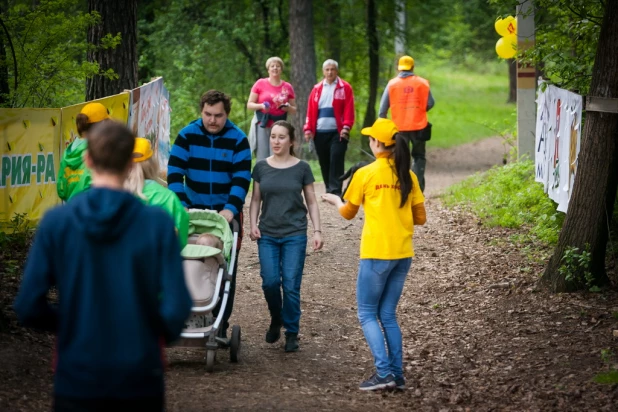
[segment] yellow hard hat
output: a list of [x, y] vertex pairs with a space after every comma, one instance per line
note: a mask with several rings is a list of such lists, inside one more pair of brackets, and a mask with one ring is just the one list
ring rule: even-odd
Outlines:
[[110, 117], [107, 110], [105, 106], [100, 103], [89, 103], [85, 105], [82, 109], [80, 113], [85, 115], [89, 118], [87, 123], [96, 123], [106, 119], [109, 119]]
[[412, 57], [405, 55], [407, 56], [403, 56], [399, 59], [398, 66], [398, 70], [403, 71], [411, 71], [414, 66], [414, 60]]
[[133, 153], [133, 162], [142, 162], [147, 160], [151, 158], [153, 154], [152, 146], [149, 140], [141, 137], [135, 138], [135, 143]]
[[395, 144], [394, 136], [398, 131], [398, 130], [395, 124], [392, 120], [384, 118], [378, 118], [371, 127], [364, 128], [360, 131], [364, 135], [370, 136], [388, 146]]

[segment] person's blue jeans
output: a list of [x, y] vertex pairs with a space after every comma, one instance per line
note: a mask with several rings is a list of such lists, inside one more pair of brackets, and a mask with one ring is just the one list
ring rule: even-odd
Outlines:
[[299, 324], [301, 312], [300, 305], [300, 289], [306, 254], [307, 236], [303, 235], [278, 238], [262, 235], [258, 242], [258, 250], [261, 269], [260, 274], [262, 278], [262, 287], [272, 318], [281, 317], [287, 334], [293, 333], [297, 334], [299, 330]]
[[395, 260], [360, 259], [357, 286], [358, 316], [366, 340], [374, 358], [375, 365], [378, 375], [382, 377], [392, 374], [397, 378], [403, 376], [402, 363], [402, 337], [400, 328], [397, 321], [396, 310], [412, 260], [411, 258]]

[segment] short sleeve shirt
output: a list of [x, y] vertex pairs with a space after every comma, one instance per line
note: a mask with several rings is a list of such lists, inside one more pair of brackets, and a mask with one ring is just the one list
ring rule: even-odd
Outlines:
[[262, 206], [258, 224], [261, 234], [279, 238], [306, 234], [307, 226], [307, 209], [304, 203], [302, 193], [304, 187], [315, 181], [311, 168], [305, 161], [299, 161], [296, 165], [282, 169], [271, 167], [265, 159], [255, 165], [252, 175], [254, 181], [259, 183]]
[[257, 103], [261, 103], [268, 102], [271, 107], [268, 113], [274, 116], [280, 116], [285, 114], [285, 111], [279, 109], [277, 108], [283, 104], [288, 103], [290, 99], [295, 99], [294, 89], [292, 87], [288, 82], [282, 81], [279, 86], [273, 86], [270, 82], [268, 78], [264, 78], [258, 80], [254, 85], [251, 90], [252, 93], [256, 93], [258, 97]]
[[414, 257], [413, 238], [414, 229], [412, 207], [425, 201], [424, 197], [415, 174], [411, 172], [413, 187], [404, 206], [400, 208], [401, 196], [397, 177], [394, 171], [394, 163], [392, 159], [384, 158], [378, 158], [373, 163], [358, 170], [354, 175], [345, 194], [345, 199], [353, 204], [363, 206], [365, 214], [365, 221], [362, 234], [360, 253], [361, 259], [381, 259], [390, 260]]

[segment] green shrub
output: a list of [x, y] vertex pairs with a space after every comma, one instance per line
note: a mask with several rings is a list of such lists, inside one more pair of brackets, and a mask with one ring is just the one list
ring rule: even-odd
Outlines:
[[543, 186], [534, 181], [534, 165], [532, 161], [521, 161], [501, 167], [495, 167], [484, 173], [475, 175], [449, 188], [442, 198], [447, 206], [461, 205], [480, 217], [484, 224], [491, 227], [497, 226], [509, 228], [528, 228], [531, 236], [548, 245], [552, 245], [557, 243], [559, 232], [564, 219], [564, 214], [556, 210], [557, 205], [543, 192]]

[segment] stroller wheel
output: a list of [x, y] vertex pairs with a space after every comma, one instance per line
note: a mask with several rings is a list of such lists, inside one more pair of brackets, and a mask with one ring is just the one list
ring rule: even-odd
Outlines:
[[206, 371], [210, 373], [214, 372], [214, 367], [216, 356], [216, 351], [214, 350], [207, 350], [206, 359]]
[[238, 357], [240, 352], [241, 342], [241, 327], [238, 325], [233, 325], [230, 342], [230, 361], [234, 363], [238, 362]]

